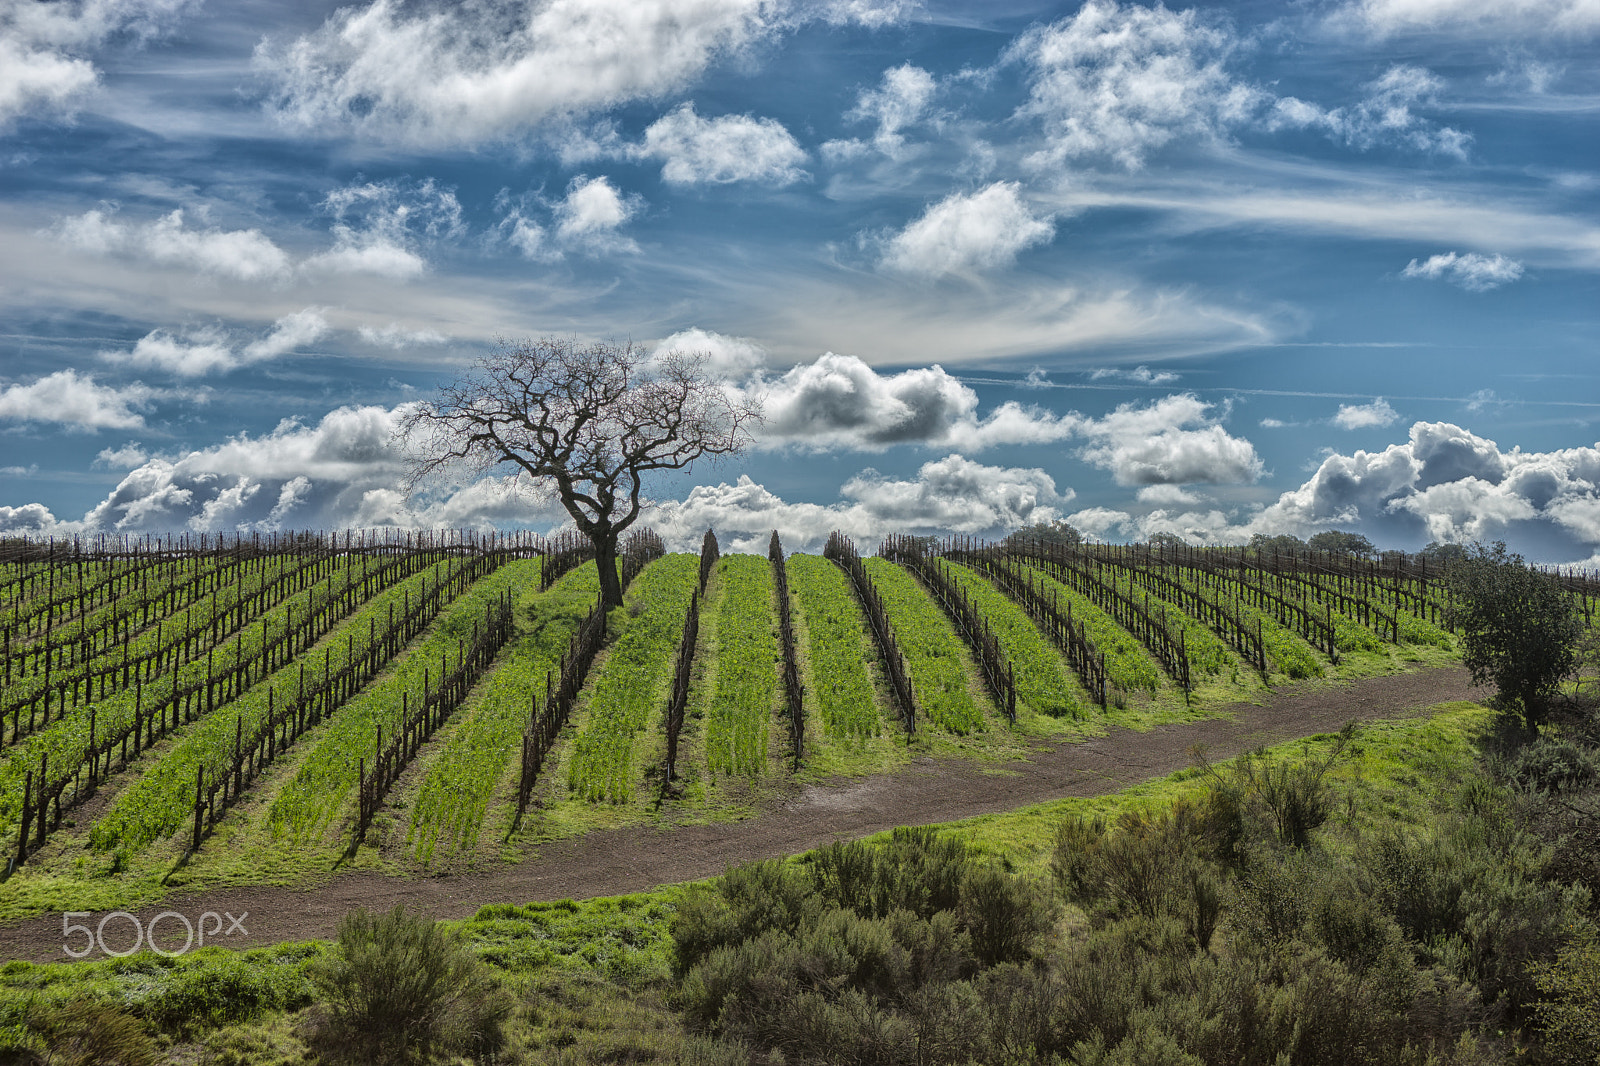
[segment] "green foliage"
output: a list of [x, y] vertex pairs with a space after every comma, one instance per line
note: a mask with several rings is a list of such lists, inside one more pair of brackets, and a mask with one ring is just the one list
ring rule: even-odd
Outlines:
[[794, 554], [786, 562], [792, 595], [797, 600], [806, 631], [813, 696], [819, 707], [827, 734], [835, 739], [866, 738], [879, 735], [883, 724], [866, 664], [870, 649], [863, 619], [847, 575], [833, 563], [819, 556]]
[[1332, 530], [1318, 533], [1309, 538], [1307, 545], [1312, 550], [1367, 556], [1376, 552], [1376, 548], [1368, 538], [1363, 535], [1353, 532]]
[[899, 646], [904, 655], [917, 702], [926, 720], [939, 728], [961, 735], [985, 728], [983, 716], [972, 698], [960, 637], [941, 609], [909, 573], [886, 559], [875, 557], [862, 560], [884, 603]]
[[1057, 520], [1037, 522], [1017, 529], [1004, 538], [1003, 543], [1009, 544], [1042, 542], [1046, 544], [1058, 544], [1073, 546], [1082, 543], [1083, 537], [1081, 531], [1064, 520]]
[[1058, 601], [1063, 607], [1070, 607], [1073, 620], [1083, 624], [1087, 636], [1105, 656], [1108, 677], [1113, 687], [1124, 692], [1143, 690], [1153, 693], [1157, 690], [1161, 675], [1159, 666], [1138, 641], [1086, 597], [1035, 569], [1023, 568], [1025, 574], [1031, 572], [1035, 586], [1055, 593]]
[[1571, 740], [1541, 735], [1518, 749], [1496, 766], [1497, 773], [1521, 791], [1553, 793], [1570, 792], [1591, 786], [1600, 779], [1600, 752]]
[[317, 1023], [312, 1041], [330, 1058], [362, 1062], [422, 1062], [438, 1050], [481, 1054], [495, 1050], [503, 1040], [502, 1027], [512, 1008], [494, 976], [460, 940], [459, 935], [430, 920], [406, 913], [401, 905], [388, 912], [374, 915], [361, 908], [345, 916], [333, 951], [311, 971], [328, 1013]]
[[1553, 1059], [1558, 1062], [1580, 1064], [1600, 1062], [1600, 940], [1588, 937], [1568, 945], [1554, 959], [1535, 967], [1537, 989], [1544, 996], [1536, 1005], [1540, 1024]]
[[769, 728], [777, 689], [778, 642], [774, 632], [773, 585], [769, 561], [762, 556], [724, 554], [718, 562], [723, 592], [718, 610], [715, 688], [706, 727], [707, 758], [713, 771], [755, 777], [765, 769]]
[[98, 850], [137, 849], [179, 830], [192, 819], [196, 770], [203, 767], [208, 783], [230, 770], [241, 718], [246, 742], [269, 715], [268, 689], [276, 690], [276, 707], [297, 688], [303, 667], [307, 686], [318, 684], [366, 651], [373, 625], [385, 625], [391, 609], [398, 613], [407, 595], [418, 596], [425, 581], [430, 586], [448, 578], [457, 564], [447, 560], [379, 594], [330, 632], [318, 646], [331, 652], [327, 658], [310, 649], [263, 682], [256, 684], [197, 724], [131, 787], [120, 795], [91, 831], [91, 841]]
[[568, 776], [569, 786], [586, 800], [619, 803], [631, 800], [634, 771], [633, 739], [650, 724], [650, 715], [664, 703], [664, 687], [670, 680], [674, 656], [697, 580], [698, 557], [690, 554], [674, 554], [652, 562], [635, 580], [627, 595], [633, 608], [593, 681], [588, 707], [588, 724], [574, 743]]
[[101, 1002], [58, 1004], [37, 1009], [29, 1016], [28, 1025], [42, 1045], [51, 1066], [152, 1066], [159, 1061], [155, 1046], [139, 1020], [112, 1004]]
[[[120, 690], [101, 700], [78, 707], [8, 750], [0, 767], [0, 824], [11, 822], [19, 815], [26, 772], [37, 769], [42, 755], [47, 755], [51, 765], [59, 769], [79, 762], [88, 743], [92, 715], [98, 739], [131, 727], [138, 706], [148, 707], [167, 700], [175, 689], [204, 683], [207, 676], [207, 660], [204, 654], [178, 668], [159, 675], [143, 686]], [[217, 666], [228, 666], [238, 659], [253, 659], [265, 643], [264, 633], [281, 634], [291, 614], [297, 621], [342, 595], [361, 580], [361, 566], [346, 564], [294, 596], [287, 598], [241, 631], [214, 644], [214, 659]]]
[[1576, 663], [1576, 645], [1583, 629], [1572, 601], [1552, 576], [1528, 568], [1520, 555], [1508, 554], [1503, 541], [1491, 547], [1476, 546], [1466, 559], [1454, 562], [1447, 573], [1454, 598], [1452, 614], [1462, 642], [1463, 660], [1476, 684], [1493, 683], [1503, 699], [1518, 705], [1531, 731], [1545, 717], [1552, 697]]
[[518, 633], [503, 654], [503, 661], [487, 678], [482, 694], [465, 711], [468, 715], [430, 764], [412, 806], [410, 837], [418, 857], [427, 862], [440, 842], [465, 850], [475, 845], [496, 786], [508, 769], [518, 766], [518, 741], [535, 700], [546, 698], [547, 675], [559, 669], [560, 660], [578, 626], [594, 604], [599, 590], [598, 572], [591, 561], [571, 571], [544, 593], [531, 588], [516, 606]]
[[362, 759], [377, 754], [377, 729], [381, 726], [386, 743], [403, 724], [405, 712], [421, 707], [426, 684], [430, 692], [442, 675], [441, 664], [457, 665], [460, 645], [471, 640], [474, 626], [483, 624], [486, 609], [507, 592], [513, 593], [537, 580], [537, 560], [516, 560], [475, 582], [442, 610], [428, 630], [413, 641], [379, 678], [334, 712], [321, 731], [316, 744], [292, 778], [280, 790], [266, 816], [271, 826], [298, 839], [309, 838], [331, 822], [358, 784]]
[[840, 843], [813, 854], [802, 864], [767, 862], [741, 867], [687, 898], [672, 923], [680, 981], [675, 999], [692, 1027], [775, 1051], [789, 1061], [883, 1063], [988, 1061], [990, 1016], [977, 980], [980, 972], [1031, 960], [1053, 922], [1053, 908], [1036, 887], [1010, 873], [982, 864], [960, 844], [927, 830], [897, 830], [885, 844]]
[[944, 571], [956, 585], [963, 590], [987, 622], [1013, 667], [1019, 698], [1038, 714], [1083, 717], [1084, 710], [1074, 694], [1060, 655], [1048, 643], [1022, 609], [998, 591], [987, 581], [967, 567], [944, 562]]

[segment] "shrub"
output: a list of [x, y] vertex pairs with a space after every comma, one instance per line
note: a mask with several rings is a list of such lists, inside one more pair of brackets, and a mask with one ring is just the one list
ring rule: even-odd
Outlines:
[[488, 969], [461, 943], [460, 938], [432, 920], [408, 913], [402, 904], [381, 915], [359, 909], [344, 917], [334, 950], [310, 970], [326, 1005], [327, 1015], [314, 1023], [313, 1040], [327, 1055], [359, 1061], [420, 1062], [437, 1051], [480, 1053], [494, 1050], [502, 1040], [501, 1028], [512, 1007]]
[[1453, 594], [1452, 619], [1460, 634], [1464, 661], [1476, 684], [1493, 683], [1502, 699], [1517, 704], [1530, 731], [1542, 720], [1559, 685], [1577, 663], [1577, 643], [1583, 628], [1571, 600], [1552, 576], [1527, 567], [1520, 555], [1508, 554], [1504, 542], [1498, 542], [1490, 549], [1478, 544], [1466, 559], [1453, 563], [1447, 572]]
[[76, 1001], [38, 1008], [32, 1011], [27, 1023], [42, 1039], [49, 1051], [43, 1061], [53, 1066], [153, 1066], [157, 1061], [156, 1050], [141, 1021], [109, 1003]]
[[1544, 996], [1535, 1006], [1552, 1060], [1564, 1063], [1593, 1063], [1600, 1060], [1600, 941], [1590, 937], [1571, 944], [1551, 961], [1534, 969], [1538, 991]]
[[1579, 790], [1600, 779], [1600, 753], [1572, 741], [1540, 736], [1503, 760], [1497, 769], [1507, 781], [1522, 791], [1554, 793]]

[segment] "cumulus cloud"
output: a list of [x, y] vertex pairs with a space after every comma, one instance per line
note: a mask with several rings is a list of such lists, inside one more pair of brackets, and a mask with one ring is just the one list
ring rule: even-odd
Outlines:
[[413, 144], [460, 145], [503, 139], [548, 123], [567, 121], [630, 102], [657, 99], [688, 86], [720, 58], [738, 54], [810, 20], [875, 24], [901, 16], [906, 3], [873, 0], [503, 0], [499, 3], [406, 5], [394, 0], [375, 0], [367, 5], [341, 8], [317, 30], [289, 41], [265, 41], [256, 49], [256, 67], [271, 85], [269, 108], [282, 122], [307, 131], [354, 131], [376, 138]]
[[987, 466], [953, 453], [922, 465], [913, 479], [892, 478], [869, 468], [849, 480], [840, 489], [841, 502], [826, 505], [788, 502], [744, 475], [736, 483], [695, 487], [684, 500], [659, 503], [646, 518], [674, 547], [691, 548], [708, 527], [732, 536], [733, 550], [763, 550], [772, 529], [777, 529], [787, 549], [818, 551], [830, 532], [838, 528], [856, 540], [859, 547], [869, 550], [887, 533], [958, 533], [995, 536], [1025, 524], [1057, 518], [1074, 493], [1058, 489], [1052, 477], [1040, 469]]
[[759, 431], [759, 446], [878, 451], [897, 444], [955, 447], [971, 451], [1004, 444], [1049, 442], [1073, 435], [1081, 420], [1077, 415], [1059, 416], [1010, 402], [979, 418], [977, 393], [936, 365], [884, 376], [856, 357], [828, 353], [811, 363], [798, 364], [777, 378], [759, 376], [737, 390], [763, 399], [766, 423]]
[[1238, 82], [1224, 70], [1224, 62], [1238, 45], [1231, 32], [1207, 21], [1194, 10], [1172, 11], [1163, 6], [1120, 5], [1112, 0], [1089, 0], [1071, 17], [1027, 31], [1008, 49], [1004, 61], [1023, 65], [1029, 70], [1029, 99], [1016, 114], [1039, 122], [1047, 141], [1033, 161], [1039, 166], [1059, 166], [1072, 159], [1105, 157], [1130, 170], [1141, 167], [1150, 152], [1177, 138], [1215, 139], [1251, 117], [1266, 96], [1260, 89]]
[[495, 203], [503, 218], [497, 227], [499, 236], [528, 259], [551, 262], [561, 259], [570, 252], [593, 256], [639, 252], [638, 244], [620, 233], [620, 228], [644, 209], [644, 199], [636, 194], [623, 195], [605, 176], [596, 177], [580, 174], [569, 181], [565, 197], [552, 202], [535, 193], [514, 199], [504, 190]]
[[1403, 277], [1447, 281], [1471, 292], [1486, 292], [1500, 286], [1520, 279], [1524, 272], [1523, 263], [1502, 255], [1487, 256], [1477, 253], [1462, 253], [1451, 252], [1434, 255], [1425, 260], [1412, 259], [1402, 272]]
[[728, 115], [710, 119], [700, 117], [688, 102], [648, 126], [638, 156], [663, 160], [662, 179], [671, 184], [725, 184], [743, 181], [780, 186], [791, 184], [808, 176], [801, 168], [808, 156], [784, 126], [772, 118], [756, 118], [750, 115]]
[[1454, 34], [1491, 34], [1497, 36], [1543, 37], [1592, 34], [1600, 30], [1600, 8], [1588, 0], [1358, 0], [1340, 11], [1339, 21], [1353, 21], [1379, 36], [1418, 31]]
[[700, 355], [705, 358], [707, 370], [715, 376], [729, 378], [742, 378], [763, 367], [767, 358], [766, 349], [750, 338], [729, 336], [697, 328], [676, 333], [660, 341], [652, 351], [652, 358], [657, 359], [670, 352]]
[[1266, 122], [1269, 128], [1323, 127], [1333, 138], [1365, 152], [1379, 144], [1398, 144], [1421, 151], [1435, 152], [1465, 159], [1472, 135], [1433, 123], [1416, 114], [1414, 108], [1433, 105], [1445, 82], [1425, 68], [1407, 65], [1395, 65], [1366, 87], [1369, 94], [1355, 105], [1328, 110], [1290, 96], [1276, 100]]
[[[253, 530], [395, 526], [423, 528], [487, 528], [497, 524], [524, 523], [548, 526], [560, 518], [547, 502], [511, 478], [492, 477], [471, 483], [442, 485], [431, 495], [408, 500], [399, 488], [406, 466], [392, 435], [405, 408], [347, 407], [330, 412], [313, 426], [287, 419], [267, 435], [242, 435], [173, 459], [146, 457], [98, 504], [78, 521], [60, 523], [37, 505], [0, 513], [0, 531], [38, 530], [57, 531]], [[141, 458], [130, 447], [115, 459]]]
[[97, 455], [92, 466], [119, 469], [129, 469], [143, 465], [149, 457], [142, 447], [134, 442], [129, 442], [120, 448], [103, 448]]
[[1453, 424], [1417, 422], [1410, 429], [1408, 441], [1378, 451], [1328, 455], [1311, 478], [1232, 531], [1239, 537], [1253, 531], [1307, 533], [1333, 527], [1362, 529], [1377, 542], [1416, 547], [1429, 540], [1464, 542], [1505, 538], [1535, 559], [1564, 561], [1590, 554], [1600, 545], [1600, 445], [1541, 453], [1501, 450], [1495, 442]]
[[1381, 427], [1393, 424], [1401, 416], [1380, 396], [1372, 402], [1364, 405], [1340, 405], [1338, 412], [1333, 416], [1332, 421], [1335, 426], [1348, 430], [1354, 430]]
[[119, 222], [114, 211], [97, 209], [58, 222], [53, 231], [61, 241], [90, 253], [119, 256], [188, 269], [201, 274], [247, 282], [275, 282], [284, 280], [292, 273], [289, 255], [258, 229], [232, 230], [190, 228], [181, 208], [150, 222]]
[[186, 377], [202, 376], [208, 373], [229, 371], [248, 364], [274, 359], [315, 341], [327, 334], [329, 327], [319, 308], [309, 308], [279, 318], [266, 334], [238, 347], [225, 331], [214, 327], [195, 329], [179, 335], [159, 328], [140, 339], [130, 351], [101, 351], [98, 356], [106, 362], [160, 370]]
[[997, 182], [971, 195], [953, 194], [928, 208], [923, 215], [886, 240], [881, 265], [888, 270], [927, 277], [978, 272], [1009, 265], [1024, 248], [1048, 242], [1054, 235], [1054, 223], [1048, 219], [1035, 217], [1018, 194], [1018, 182]]
[[333, 219], [331, 230], [335, 240], [331, 248], [306, 258], [301, 268], [308, 273], [371, 274], [396, 280], [410, 280], [427, 272], [427, 261], [418, 249], [424, 241], [448, 240], [464, 232], [461, 206], [453, 190], [439, 186], [432, 178], [419, 182], [399, 180], [361, 183], [333, 190], [320, 206]]
[[60, 0], [50, 3], [8, 3], [0, 13], [0, 127], [23, 115], [66, 115], [98, 81], [98, 73], [91, 56], [114, 38], [138, 42], [164, 31], [186, 9], [197, 5], [191, 0]]
[[83, 430], [144, 428], [143, 415], [157, 395], [157, 391], [137, 383], [120, 387], [97, 384], [92, 375], [83, 375], [69, 368], [38, 379], [32, 383], [0, 386], [0, 420], [23, 422], [49, 422]]
[[1146, 405], [1124, 404], [1100, 419], [1083, 419], [1077, 430], [1091, 441], [1080, 453], [1085, 461], [1110, 471], [1120, 485], [1138, 485], [1254, 482], [1264, 470], [1251, 442], [1231, 435], [1210, 413], [1214, 406], [1189, 393], [1169, 396]]
[[[855, 107], [844, 116], [849, 120], [874, 122], [877, 126], [869, 146], [892, 159], [901, 158], [906, 148], [904, 130], [924, 120], [937, 87], [933, 77], [928, 71], [908, 63], [885, 71], [879, 87], [861, 92]], [[868, 143], [852, 139], [825, 142], [822, 152], [832, 158], [851, 158], [868, 150]]]

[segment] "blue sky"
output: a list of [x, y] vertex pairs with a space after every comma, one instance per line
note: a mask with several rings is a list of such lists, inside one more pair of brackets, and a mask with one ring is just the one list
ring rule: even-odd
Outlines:
[[1112, 541], [1172, 530], [1201, 543], [1357, 528], [1385, 547], [1497, 538], [1544, 562], [1591, 561], [1600, 549], [1600, 396], [1593, 357], [1600, 339], [1600, 9], [1585, 0], [1330, 0], [1169, 6], [882, 0], [480, 0], [470, 3], [0, 0], [0, 532], [69, 533], [409, 525], [556, 525], [558, 509], [501, 478], [455, 482], [407, 499], [392, 423], [502, 338], [561, 336], [705, 351], [733, 389], [764, 396], [768, 420], [747, 457], [656, 483], [651, 523], [682, 544], [709, 525], [742, 546], [778, 527], [791, 547], [814, 547], [835, 527], [871, 542], [888, 531], [997, 533], [1059, 517]]

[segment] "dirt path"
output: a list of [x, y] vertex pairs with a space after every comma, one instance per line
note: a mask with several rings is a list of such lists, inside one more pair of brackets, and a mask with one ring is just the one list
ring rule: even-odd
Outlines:
[[[1122, 730], [1081, 743], [1059, 743], [1024, 762], [1007, 763], [998, 775], [993, 764], [925, 758], [896, 773], [806, 788], [751, 819], [735, 823], [665, 829], [643, 826], [600, 832], [548, 845], [517, 865], [469, 875], [401, 879], [370, 872], [346, 873], [310, 890], [247, 886], [179, 895], [139, 912], [144, 921], [166, 909], [197, 919], [205, 911], [243, 915], [247, 936], [237, 932], [219, 942], [236, 947], [331, 936], [344, 913], [358, 906], [383, 909], [398, 903], [441, 918], [467, 917], [483, 904], [614, 895], [719, 874], [731, 863], [801, 852], [839, 838], [856, 838], [899, 825], [945, 822], [1061, 798], [1108, 793], [1188, 766], [1190, 746], [1205, 742], [1214, 758], [1226, 758], [1257, 746], [1339, 729], [1345, 721], [1405, 717], [1442, 702], [1480, 697], [1463, 668], [1452, 667], [1336, 684], [1319, 683], [1284, 687], [1263, 706], [1240, 704], [1228, 709], [1232, 717], [1161, 726], [1145, 734]], [[64, 960], [61, 915], [50, 915], [0, 928], [0, 958], [45, 961]], [[120, 918], [107, 925], [107, 941], [132, 942], [132, 924]], [[97, 926], [102, 914], [74, 920]]]

